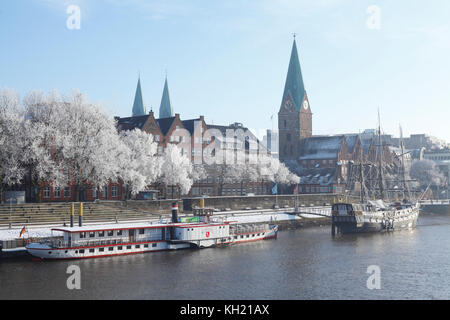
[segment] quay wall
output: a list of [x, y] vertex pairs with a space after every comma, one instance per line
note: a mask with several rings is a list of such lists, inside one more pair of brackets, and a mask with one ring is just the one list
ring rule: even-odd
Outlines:
[[[116, 201], [98, 201], [102, 204], [112, 206], [117, 206], [143, 212], [149, 212], [153, 214], [169, 214], [171, 211], [171, 206], [174, 201], [178, 202], [178, 212], [189, 212], [196, 207], [200, 207], [200, 202], [203, 198], [205, 207], [214, 208], [222, 211], [260, 209], [289, 208], [294, 207], [296, 201], [298, 206], [328, 206], [332, 204], [334, 200], [342, 196], [334, 194], [300, 194], [298, 195], [266, 195], [244, 196], [228, 196], [216, 197], [194, 198], [186, 198], [179, 200], [138, 200]], [[347, 200], [351, 200], [349, 196]]]
[[[300, 194], [298, 195], [272, 195], [250, 196], [237, 196], [211, 197], [203, 198], [205, 207], [210, 207], [218, 209], [222, 211], [233, 210], [260, 209], [265, 209], [282, 208], [287, 207], [291, 208], [295, 206], [295, 202], [297, 202], [297, 206], [330, 206], [339, 195], [329, 194]], [[185, 211], [190, 211], [195, 207], [200, 207], [200, 198], [192, 198], [190, 199], [183, 199]]]

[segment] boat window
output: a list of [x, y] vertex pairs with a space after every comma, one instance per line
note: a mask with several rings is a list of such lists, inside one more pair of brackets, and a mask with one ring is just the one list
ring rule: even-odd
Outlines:
[[127, 249], [131, 249], [132, 247], [131, 246], [127, 246]]
[[98, 234], [99, 237], [104, 237], [105, 233], [104, 231], [99, 231]]
[[144, 234], [144, 229], [139, 229], [139, 234]]
[[80, 249], [79, 252], [81, 254], [82, 254], [86, 251], [84, 249]]
[[95, 237], [95, 232], [89, 232], [89, 237]]
[[122, 250], [122, 246], [118, 246], [118, 250]]
[[148, 244], [144, 244], [144, 248], [148, 248], [149, 245]]
[[109, 251], [113, 251], [114, 248], [113, 247], [109, 247], [108, 249]]
[[79, 237], [81, 238], [85, 238], [86, 237], [86, 233], [84, 232], [80, 232]]
[[99, 248], [99, 252], [104, 252], [104, 248]]
[[118, 236], [121, 236], [123, 231], [124, 230], [118, 230], [117, 233]]
[[89, 249], [90, 254], [91, 253], [95, 252], [95, 249], [93, 248], [91, 249]]
[[113, 236], [114, 233], [113, 230], [109, 230], [107, 233], [108, 236]]
[[140, 248], [140, 245], [135, 245], [136, 250], [137, 249]]
[[157, 245], [157, 243], [153, 243], [152, 246], [152, 247], [156, 247]]

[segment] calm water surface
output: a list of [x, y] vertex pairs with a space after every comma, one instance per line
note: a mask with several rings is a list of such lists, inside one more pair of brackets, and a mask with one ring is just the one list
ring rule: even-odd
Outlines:
[[[26, 260], [5, 260], [0, 262], [0, 299], [413, 299], [450, 299], [450, 216], [420, 216], [418, 227], [411, 231], [402, 231], [386, 234], [347, 235], [334, 238], [330, 237], [330, 226], [279, 232], [278, 239], [237, 245], [225, 248], [173, 251], [82, 260], [41, 262]], [[68, 290], [66, 284], [69, 274], [65, 273], [70, 264], [79, 265], [81, 272], [81, 290]], [[369, 275], [366, 268], [371, 265], [378, 265], [381, 271], [381, 290], [368, 290], [366, 284]]]

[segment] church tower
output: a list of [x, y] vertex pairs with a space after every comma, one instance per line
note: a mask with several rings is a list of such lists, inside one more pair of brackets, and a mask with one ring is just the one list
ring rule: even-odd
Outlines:
[[163, 93], [160, 106], [159, 113], [159, 118], [166, 118], [173, 117], [174, 115], [173, 110], [170, 99], [168, 85], [167, 78], [166, 76]]
[[279, 157], [281, 161], [290, 160], [297, 160], [299, 153], [299, 143], [300, 139], [308, 138], [312, 136], [312, 115], [302, 76], [295, 38], [295, 35], [290, 59], [286, 81], [280, 109], [278, 113], [279, 147]]
[[139, 77], [136, 91], [135, 96], [132, 112], [132, 116], [139, 116], [144, 115], [146, 114], [144, 105], [143, 100], [142, 92], [141, 88], [140, 77]]

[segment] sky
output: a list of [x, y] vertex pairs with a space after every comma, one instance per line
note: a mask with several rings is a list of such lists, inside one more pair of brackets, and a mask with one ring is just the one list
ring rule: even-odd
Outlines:
[[[174, 111], [184, 120], [204, 115], [207, 123], [226, 125], [238, 121], [260, 134], [266, 129], [277, 129], [277, 113], [280, 106], [295, 32], [304, 82], [313, 115], [313, 135], [353, 133], [377, 126], [377, 113], [380, 109], [383, 132], [398, 136], [400, 124], [405, 136], [416, 133], [424, 133], [450, 141], [449, 121], [450, 117], [450, 1], [388, 0], [317, 0], [313, 1], [291, 0], [170, 0], [2, 0], [0, 6], [0, 86], [16, 90], [23, 97], [31, 90], [51, 91], [55, 89], [64, 94], [69, 94], [75, 89], [85, 94], [90, 101], [100, 103], [114, 116], [130, 116], [139, 73], [146, 108], [158, 114], [166, 73]], [[68, 9], [72, 4], [79, 8], [79, 19]]]

